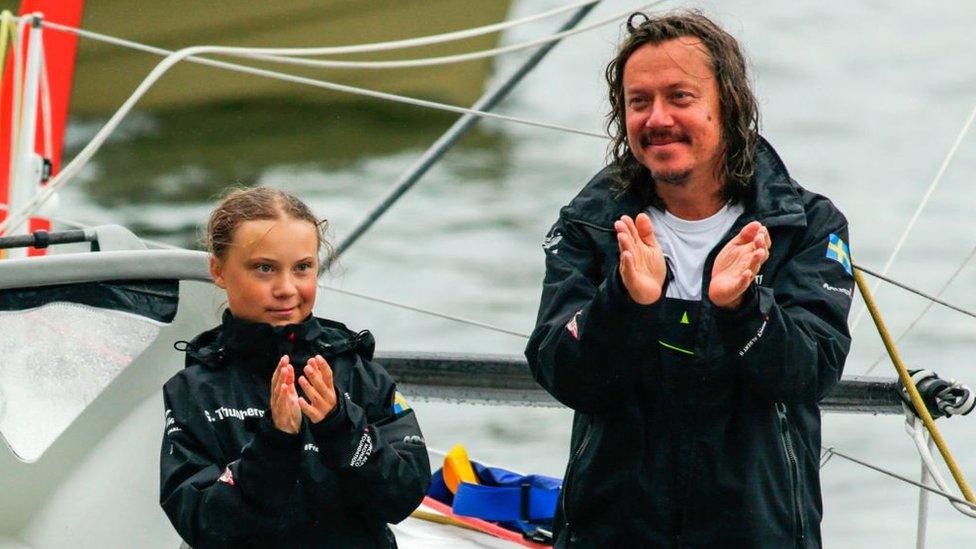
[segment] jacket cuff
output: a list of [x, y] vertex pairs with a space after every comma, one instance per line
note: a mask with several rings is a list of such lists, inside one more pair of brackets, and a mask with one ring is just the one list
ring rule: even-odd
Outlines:
[[337, 397], [335, 407], [331, 410], [327, 416], [317, 423], [313, 423], [309, 422], [311, 431], [314, 437], [318, 440], [330, 437], [332, 434], [342, 430], [350, 430], [351, 424], [347, 410], [346, 397], [338, 390], [336, 391]]
[[275, 426], [272, 417], [272, 413], [270, 409], [265, 412], [264, 416], [258, 423], [258, 428], [255, 436], [253, 440], [252, 445], [258, 444], [261, 449], [266, 449], [272, 453], [287, 452], [298, 447], [300, 440], [300, 435], [288, 433], [280, 430]]
[[594, 339], [612, 341], [616, 345], [620, 344], [638, 346], [642, 345], [646, 340], [656, 338], [659, 312], [659, 305], [662, 301], [667, 287], [667, 276], [659, 301], [646, 305], [639, 304], [632, 299], [621, 278], [619, 268], [615, 267], [612, 276], [607, 277], [602, 288], [603, 299], [598, 298], [591, 309], [587, 324], [589, 336]]
[[311, 426], [313, 437], [320, 450], [319, 455], [327, 466], [337, 470], [355, 469], [363, 466], [375, 449], [374, 434], [368, 425], [364, 410], [350, 400], [343, 398], [344, 402], [334, 410], [334, 414], [318, 423]]
[[759, 300], [758, 295], [758, 287], [755, 283], [751, 283], [743, 294], [742, 301], [739, 306], [733, 309], [728, 309], [720, 307], [716, 305], [715, 308], [717, 312], [716, 316], [722, 321], [729, 322], [736, 322], [748, 319], [751, 316], [755, 316], [758, 311]]
[[743, 296], [743, 300], [738, 308], [731, 310], [726, 310], [716, 306], [716, 320], [720, 325], [722, 338], [728, 348], [742, 357], [755, 345], [759, 343], [765, 333], [771, 305], [774, 301], [771, 288], [760, 288], [753, 283]]

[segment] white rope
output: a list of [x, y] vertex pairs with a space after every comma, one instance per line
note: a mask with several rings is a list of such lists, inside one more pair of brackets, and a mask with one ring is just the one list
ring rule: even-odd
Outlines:
[[[227, 48], [243, 54], [260, 49], [265, 55], [294, 56], [343, 55], [411, 48], [462, 40], [505, 30], [558, 15], [600, 1], [598, 0], [584, 0], [516, 20], [507, 21], [459, 31], [400, 40], [362, 44], [339, 46], [292, 48], [253, 48], [245, 47]], [[53, 29], [74, 33], [80, 29], [46, 21], [42, 24]], [[127, 47], [148, 51], [145, 45], [127, 41]], [[166, 52], [157, 47], [152, 53]]]
[[[929, 493], [927, 490], [920, 488], [919, 493], [918, 511], [916, 533], [916, 549], [925, 549], [928, 520], [929, 499]], [[920, 479], [920, 483], [927, 486], [930, 484], [931, 476], [924, 461], [920, 457], [921, 472]], [[926, 437], [930, 452], [934, 442], [926, 433]]]
[[[232, 63], [197, 57], [194, 53], [182, 54], [189, 49], [174, 51], [145, 45], [81, 29], [53, 24], [48, 25], [86, 38], [124, 47], [131, 47], [145, 52], [163, 56], [183, 55], [183, 60], [214, 67], [316, 87], [374, 98], [381, 99], [461, 114], [471, 114], [485, 118], [491, 118], [516, 123], [604, 139], [609, 139], [605, 134], [558, 125], [518, 118], [441, 103], [329, 82]], [[198, 46], [195, 48], [209, 48], [208, 53], [221, 53], [222, 46]]]
[[[49, 183], [42, 191], [38, 193], [20, 210], [14, 213], [0, 224], [0, 232], [28, 217], [74, 176], [89, 161], [136, 103], [165, 72], [179, 61], [190, 56], [217, 51], [222, 47], [196, 46], [175, 52], [159, 63], [84, 148]], [[371, 90], [235, 64], [201, 58], [200, 63], [255, 75], [273, 78], [326, 89], [463, 114], [471, 114], [476, 116], [604, 139], [609, 139], [605, 134], [482, 111]]]
[[[976, 106], [974, 106], [951, 148], [945, 157], [928, 189], [920, 202], [881, 272], [882, 275], [886, 275], [905, 243], [914, 226], [946, 172], [948, 167], [955, 156], [964, 138], [968, 132], [976, 116]], [[851, 327], [852, 333], [864, 318], [867, 308], [863, 307], [859, 312]], [[876, 298], [881, 285], [880, 281], [875, 284], [872, 292]]]
[[[926, 430], [922, 422], [907, 406], [903, 405], [906, 417], [906, 430], [913, 441], [925, 467], [940, 490], [947, 493], [951, 493], [951, 489], [943, 476], [936, 463], [924, 434]], [[954, 500], [949, 499], [949, 503], [959, 512], [971, 518], [976, 518], [976, 510], [972, 504], [963, 505]]]
[[[390, 68], [397, 65], [381, 66], [386, 63], [420, 63], [423, 59], [386, 62], [351, 62], [300, 60], [294, 57], [348, 54], [391, 50], [422, 46], [460, 40], [504, 30], [559, 14], [594, 3], [599, 0], [586, 0], [520, 19], [460, 31], [405, 40], [333, 47], [279, 48], [239, 47], [223, 46], [222, 55], [254, 58], [296, 64], [311, 64], [319, 66], [351, 68]], [[558, 40], [563, 37], [608, 24], [632, 11], [631, 10], [614, 18], [572, 31], [502, 48], [481, 51], [463, 55], [476, 55], [476, 57], [447, 60], [458, 56], [430, 58], [438, 60], [431, 64], [441, 64], [497, 55]], [[170, 55], [172, 51], [136, 42], [108, 36], [65, 25], [44, 21], [43, 25], [52, 29], [75, 34], [125, 47], [159, 55]], [[634, 9], [644, 9], [665, 0], [659, 0]], [[190, 61], [200, 61], [191, 57]], [[406, 66], [422, 66], [418, 65], [401, 65]]]
[[591, 24], [528, 41], [501, 47], [455, 55], [386, 61], [343, 61], [306, 59], [276, 55], [259, 54], [242, 51], [234, 55], [280, 63], [323, 68], [362, 69], [387, 69], [425, 67], [464, 62], [507, 54], [539, 46], [601, 27], [613, 23], [634, 12], [647, 9], [664, 2], [666, 0], [659, 0], [632, 8]]

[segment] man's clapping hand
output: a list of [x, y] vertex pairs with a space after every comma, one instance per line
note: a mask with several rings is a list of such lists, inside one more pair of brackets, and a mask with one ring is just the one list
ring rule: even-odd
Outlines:
[[742, 301], [742, 297], [763, 264], [768, 259], [771, 240], [768, 230], [756, 220], [744, 226], [740, 233], [726, 244], [717, 256], [713, 265], [712, 274], [708, 292], [709, 298], [718, 307], [729, 309], [738, 308]]
[[652, 224], [648, 214], [641, 213], [636, 216], [636, 221], [625, 215], [614, 223], [620, 254], [619, 268], [622, 280], [631, 298], [639, 304], [646, 305], [656, 302], [661, 296], [666, 274], [666, 265], [663, 253], [654, 235]]

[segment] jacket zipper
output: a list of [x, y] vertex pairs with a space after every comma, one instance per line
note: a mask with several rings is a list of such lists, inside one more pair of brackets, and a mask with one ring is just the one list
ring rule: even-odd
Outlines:
[[797, 541], [803, 541], [805, 529], [802, 509], [800, 505], [800, 485], [799, 481], [800, 475], [798, 460], [789, 430], [789, 422], [786, 405], [778, 402], [775, 406], [780, 423], [780, 436], [786, 456], [791, 486], [791, 498], [794, 516], [794, 524], [797, 529], [795, 533]]
[[578, 461], [590, 441], [592, 430], [587, 422], [586, 432], [580, 445], [574, 453], [570, 462], [564, 483], [560, 495], [560, 504], [562, 508], [563, 516], [567, 533], [571, 532], [571, 523], [567, 509], [566, 502], [569, 492], [570, 481]]

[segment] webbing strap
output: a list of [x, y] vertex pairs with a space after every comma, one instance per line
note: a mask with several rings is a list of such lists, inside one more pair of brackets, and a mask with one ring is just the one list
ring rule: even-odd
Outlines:
[[502, 487], [461, 483], [455, 495], [453, 506], [454, 514], [498, 521], [550, 521], [554, 516], [559, 494], [559, 488], [544, 488], [525, 483], [519, 486]]

